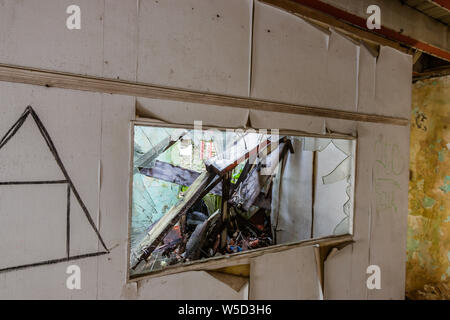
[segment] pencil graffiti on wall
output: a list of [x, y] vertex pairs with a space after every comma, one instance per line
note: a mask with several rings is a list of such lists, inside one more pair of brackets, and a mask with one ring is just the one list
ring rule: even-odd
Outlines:
[[376, 210], [379, 212], [392, 209], [394, 213], [397, 212], [397, 194], [401, 191], [399, 178], [403, 173], [405, 169], [404, 158], [400, 153], [398, 144], [392, 143], [380, 136], [375, 145], [376, 160], [374, 168], [374, 186], [376, 197]]

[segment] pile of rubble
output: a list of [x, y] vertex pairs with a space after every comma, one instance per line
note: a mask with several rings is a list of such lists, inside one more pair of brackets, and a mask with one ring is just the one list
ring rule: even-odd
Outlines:
[[[131, 268], [135, 273], [156, 270], [178, 263], [242, 252], [275, 244], [272, 233], [271, 218], [271, 203], [273, 180], [278, 163], [282, 163], [288, 151], [295, 152], [289, 139], [284, 137], [274, 142], [269, 139], [265, 140], [250, 151], [246, 150], [234, 159], [224, 159], [224, 155], [218, 155], [205, 162], [206, 172], [199, 173], [158, 161], [150, 168], [139, 168], [142, 174], [189, 187], [183, 196], [182, 200], [173, 207], [157, 222], [151, 227], [148, 233], [132, 253], [131, 260]], [[222, 199], [220, 209], [209, 215], [208, 210], [203, 198], [209, 193], [220, 195]], [[232, 171], [241, 163], [245, 164], [236, 182], [232, 183]], [[270, 164], [269, 173], [262, 174], [262, 168], [268, 169]]]

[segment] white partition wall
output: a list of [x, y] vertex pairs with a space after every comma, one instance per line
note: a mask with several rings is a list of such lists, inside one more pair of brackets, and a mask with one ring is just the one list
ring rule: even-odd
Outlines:
[[[0, 273], [0, 298], [125, 299], [167, 298], [188, 299], [268, 299], [272, 298], [313, 299], [404, 299], [408, 173], [409, 127], [263, 111], [189, 103], [12, 83], [0, 82], [0, 138], [11, 127], [29, 104], [33, 107], [50, 135], [64, 165], [110, 253], [78, 260], [30, 267]], [[65, 27], [67, 0], [25, 1], [5, 0], [0, 5], [0, 63], [140, 82], [185, 89], [371, 114], [409, 118], [411, 83], [411, 56], [383, 46], [377, 59], [365, 47], [332, 30], [328, 32], [300, 18], [254, 0], [211, 1], [205, 0], [100, 0], [78, 1], [82, 14], [81, 30], [69, 30]], [[323, 134], [331, 131], [354, 136], [357, 142], [353, 236], [356, 241], [325, 260], [325, 289], [322, 296], [312, 247], [298, 248], [251, 259], [250, 287], [237, 292], [203, 271], [189, 272], [136, 281], [128, 281], [128, 242], [131, 135], [131, 121], [136, 120], [136, 115], [171, 123], [192, 125], [195, 119], [209, 126], [240, 128], [246, 127], [287, 129], [310, 134]], [[32, 187], [4, 191], [0, 185], [0, 196], [9, 199], [0, 204], [1, 241], [9, 244], [11, 255], [0, 245], [3, 267], [49, 260], [66, 253], [67, 199], [57, 185], [42, 185], [40, 189]], [[0, 181], [61, 178], [45, 143], [30, 116], [17, 133], [0, 152]], [[73, 255], [102, 251], [101, 243], [72, 193], [71, 198], [70, 248]], [[382, 270], [382, 290], [366, 290], [367, 266], [377, 264]], [[81, 267], [82, 290], [66, 289], [66, 268], [73, 263]], [[34, 251], [31, 255], [24, 251], [21, 240], [38, 248], [45, 243], [45, 250]], [[48, 224], [53, 231], [37, 239], [34, 232], [43, 231]], [[16, 217], [14, 209], [34, 216], [29, 219]], [[38, 9], [47, 15], [44, 19], [34, 14]]]

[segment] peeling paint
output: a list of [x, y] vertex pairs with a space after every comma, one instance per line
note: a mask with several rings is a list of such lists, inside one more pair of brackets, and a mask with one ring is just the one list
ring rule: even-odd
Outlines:
[[439, 188], [446, 193], [449, 191], [450, 191], [450, 184], [446, 184], [439, 187]]
[[447, 193], [450, 189], [450, 158], [448, 153], [450, 145], [450, 76], [438, 79], [419, 81], [413, 85], [412, 101], [410, 153], [409, 213], [408, 218], [406, 291], [409, 292], [423, 288], [427, 284], [433, 284], [448, 280], [450, 276], [450, 207], [450, 198]]
[[432, 208], [436, 202], [435, 200], [429, 197], [424, 197], [423, 202], [423, 207], [426, 208]]
[[446, 153], [449, 151], [445, 149], [442, 149], [442, 150], [438, 152], [438, 158], [440, 162], [444, 162], [445, 160]]

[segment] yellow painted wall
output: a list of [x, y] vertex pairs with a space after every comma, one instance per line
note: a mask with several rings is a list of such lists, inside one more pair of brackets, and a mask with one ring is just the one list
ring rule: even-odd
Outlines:
[[413, 85], [412, 98], [410, 153], [409, 215], [408, 222], [406, 286], [407, 293], [415, 290], [422, 289], [427, 284], [449, 283], [450, 279], [450, 150], [450, 77], [445, 77], [418, 81]]

